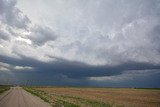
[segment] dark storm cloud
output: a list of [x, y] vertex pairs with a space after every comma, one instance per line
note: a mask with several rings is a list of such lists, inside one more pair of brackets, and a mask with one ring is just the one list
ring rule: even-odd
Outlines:
[[160, 65], [156, 65], [144, 63], [129, 62], [116, 66], [93, 66], [78, 62], [70, 61], [65, 60], [57, 58], [57, 61], [52, 62], [48, 63], [41, 62], [36, 60], [25, 57], [21, 58], [23, 59], [18, 59], [6, 57], [4, 56], [0, 56], [1, 63], [2, 62], [7, 63], [13, 65], [24, 66], [28, 66], [36, 68], [33, 70], [38, 73], [46, 73], [46, 75], [64, 75], [70, 78], [83, 78], [92, 77], [109, 76], [113, 76], [122, 74], [124, 71], [131, 70], [139, 70], [160, 69]]
[[28, 24], [29, 22], [30, 24], [30, 21], [27, 16], [23, 15], [21, 11], [17, 8], [15, 7], [16, 3], [16, 0], [0, 0], [0, 21], [2, 21], [2, 22], [7, 24], [13, 27], [22, 28], [26, 28]]

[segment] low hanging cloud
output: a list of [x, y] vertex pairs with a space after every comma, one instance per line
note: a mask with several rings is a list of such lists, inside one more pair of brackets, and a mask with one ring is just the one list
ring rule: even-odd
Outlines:
[[14, 69], [17, 70], [23, 70], [21, 71], [26, 70], [32, 70], [34, 68], [27, 66], [15, 66]]
[[[30, 79], [35, 81], [35, 85], [39, 81], [43, 82], [41, 84], [51, 85], [55, 84], [60, 85], [74, 85], [78, 84], [83, 86], [84, 85], [95, 85], [97, 84], [93, 84], [99, 82], [97, 86], [105, 86], [108, 83], [116, 82], [119, 83], [123, 83], [124, 81], [128, 81], [128, 83], [133, 80], [136, 79], [135, 82], [145, 78], [152, 77], [152, 80], [157, 74], [157, 76], [160, 74], [159, 69], [160, 69], [160, 65], [157, 65], [149, 64], [132, 62], [124, 64], [122, 64], [118, 66], [93, 66], [78, 62], [74, 62], [61, 59], [58, 58], [56, 62], [55, 61], [53, 62], [47, 63], [24, 57], [22, 58], [24, 59], [18, 59], [1, 56], [0, 55], [0, 60], [4, 62], [8, 65], [16, 66], [14, 68], [18, 65], [18, 68], [23, 68], [28, 67], [34, 69], [27, 70], [21, 69], [22, 72], [12, 72], [15, 76], [16, 74], [21, 81], [22, 82], [26, 82], [30, 77]], [[42, 79], [43, 80], [38, 79], [41, 78], [44, 77], [45, 81]], [[145, 86], [142, 82], [141, 87]], [[59, 82], [53, 82], [57, 80], [59, 80]], [[157, 86], [157, 82], [153, 83]], [[145, 80], [149, 82], [151, 80]], [[29, 72], [24, 72], [24, 71], [28, 71]], [[108, 82], [105, 82], [107, 79]], [[104, 81], [106, 84], [102, 84], [104, 83]], [[22, 75], [21, 76], [21, 77], [18, 76]], [[158, 77], [154, 78], [157, 79], [157, 78]], [[76, 82], [71, 82], [74, 81]]]
[[35, 68], [34, 70], [40, 73], [40, 72], [58, 74], [66, 75], [67, 77], [74, 78], [82, 78], [95, 77], [112, 76], [120, 75], [126, 72], [123, 71], [138, 70], [158, 70], [160, 69], [160, 65], [149, 64], [145, 63], [140, 63], [134, 62], [122, 63], [121, 65], [113, 66], [105, 66], [107, 65], [101, 66], [97, 66], [87, 65], [84, 63], [77, 62], [73, 61], [70, 61], [58, 58], [54, 58], [58, 61], [53, 61], [49, 63], [38, 61], [34, 59], [26, 57], [24, 57], [21, 59], [5, 57], [6, 56], [0, 56], [0, 60], [7, 64], [19, 67], [25, 68], [25, 66], [31, 68]]
[[157, 71], [157, 69], [153, 69], [147, 70], [149, 69], [145, 70], [137, 70], [123, 71], [125, 72], [121, 74], [116, 76], [112, 75], [114, 76], [109, 76], [95, 77], [91, 77], [88, 79], [95, 81], [117, 81], [115, 82], [121, 81], [134, 80], [136, 78], [146, 78], [147, 76], [158, 75], [160, 74], [159, 68]]
[[34, 68], [30, 66], [25, 66], [15, 65], [13, 64], [12, 66], [12, 64], [0, 62], [0, 72], [8, 72], [21, 71], [30, 71], [34, 69]]

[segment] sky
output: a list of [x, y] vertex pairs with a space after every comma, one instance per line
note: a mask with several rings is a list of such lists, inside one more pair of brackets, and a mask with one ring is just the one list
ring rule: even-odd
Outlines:
[[0, 0], [0, 84], [43, 85], [66, 86], [84, 86], [107, 87], [160, 87], [160, 0], [84, 0]]

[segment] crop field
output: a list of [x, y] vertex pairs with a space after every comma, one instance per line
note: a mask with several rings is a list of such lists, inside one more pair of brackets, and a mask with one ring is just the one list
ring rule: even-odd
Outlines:
[[40, 97], [47, 102], [51, 103], [53, 107], [62, 107], [60, 106], [69, 107], [160, 107], [160, 90], [152, 89], [142, 89], [122, 88], [73, 88], [65, 87], [67, 88], [57, 87], [33, 87], [31, 88], [25, 88], [25, 89], [33, 94], [38, 96]]
[[0, 85], [0, 94], [1, 94], [5, 91], [6, 91], [10, 89], [10, 86], [2, 85]]

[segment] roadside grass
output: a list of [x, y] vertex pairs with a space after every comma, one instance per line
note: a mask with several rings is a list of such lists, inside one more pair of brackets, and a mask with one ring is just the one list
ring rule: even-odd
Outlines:
[[0, 85], [0, 94], [1, 94], [6, 91], [10, 89], [10, 86], [2, 85]]
[[34, 95], [39, 97], [46, 102], [51, 103], [51, 96], [46, 93], [42, 91], [38, 91], [31, 88], [22, 87], [24, 88], [22, 89], [24, 89], [28, 92], [29, 92]]
[[56, 100], [53, 101], [53, 96], [43, 91], [32, 89], [34, 88], [24, 87], [22, 88], [24, 89], [28, 92], [29, 92], [34, 95], [39, 97], [46, 102], [50, 103], [52, 106], [53, 107], [80, 107], [78, 105], [70, 103], [60, 99], [56, 99], [54, 98]]
[[50, 93], [46, 93], [45, 91], [35, 89], [28, 87], [24, 87], [24, 89], [32, 94], [37, 96], [44, 100], [45, 101], [51, 104], [52, 106], [53, 107], [111, 107], [111, 106], [103, 102], [98, 101], [89, 99], [82, 98], [75, 96], [63, 95]]

